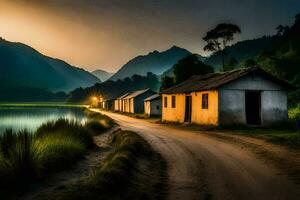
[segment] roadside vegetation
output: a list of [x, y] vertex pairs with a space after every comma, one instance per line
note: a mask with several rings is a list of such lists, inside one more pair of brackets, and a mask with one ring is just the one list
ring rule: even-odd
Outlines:
[[141, 137], [134, 132], [118, 130], [113, 133], [110, 144], [114, 149], [94, 170], [91, 174], [86, 177], [83, 177], [79, 182], [69, 185], [68, 184], [64, 190], [59, 190], [43, 197], [38, 197], [41, 199], [61, 199], [65, 200], [88, 199], [95, 199], [99, 200], [110, 199], [133, 199], [163, 199], [166, 194], [166, 174], [165, 176], [166, 164], [160, 155], [154, 152], [149, 144]]
[[220, 129], [227, 133], [232, 133], [246, 135], [266, 140], [266, 141], [286, 146], [292, 149], [300, 149], [300, 105], [299, 105], [289, 109], [288, 113], [289, 117], [289, 120], [287, 125], [281, 126], [274, 128], [260, 128], [252, 127], [254, 128], [248, 127], [227, 127], [224, 129], [222, 128]]
[[34, 184], [41, 180], [50, 176], [54, 172], [67, 169], [73, 166], [78, 160], [82, 159], [87, 152], [94, 147], [93, 136], [100, 134], [113, 126], [113, 121], [109, 118], [98, 113], [94, 114], [88, 113], [89, 119], [84, 126], [77, 122], [64, 119], [60, 119], [48, 122], [40, 126], [35, 133], [31, 133], [25, 130], [17, 132], [13, 132], [12, 130], [6, 130], [4, 133], [0, 134], [0, 199], [4, 199], [15, 198], [11, 195], [17, 195], [16, 191], [22, 192], [27, 190], [27, 187], [30, 187], [30, 183]]

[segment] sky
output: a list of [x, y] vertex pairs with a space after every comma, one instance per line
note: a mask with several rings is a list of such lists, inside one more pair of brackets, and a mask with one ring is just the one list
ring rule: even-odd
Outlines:
[[242, 30], [242, 34], [236, 38], [240, 40], [256, 38], [266, 34], [273, 34], [279, 24], [289, 25], [293, 23], [294, 17], [300, 10], [300, 0], [178, 0], [0, 0], [0, 36], [10, 41], [22, 42], [36, 49], [46, 55], [64, 60], [69, 63], [78, 67], [84, 68], [89, 71], [97, 69], [102, 69], [113, 72], [137, 55], [143, 55], [155, 50], [163, 51], [175, 45], [185, 48], [192, 52], [207, 55], [203, 50], [205, 44], [202, 38], [208, 30], [222, 22], [230, 22], [239, 25]]

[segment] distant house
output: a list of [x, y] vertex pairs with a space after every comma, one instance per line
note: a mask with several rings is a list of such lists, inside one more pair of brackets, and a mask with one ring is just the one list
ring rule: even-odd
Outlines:
[[256, 67], [245, 68], [222, 73], [215, 73], [199, 76], [193, 76], [188, 80], [168, 89], [162, 91], [162, 99], [163, 103], [162, 116], [162, 121], [184, 122], [210, 125], [231, 125], [235, 124], [250, 125], [259, 125], [268, 126], [281, 123], [286, 122], [288, 118], [287, 107], [287, 92], [294, 87], [283, 80], [278, 79], [261, 69]]
[[124, 98], [124, 112], [131, 113], [144, 113], [144, 100], [150, 96], [151, 96], [156, 93], [149, 89], [145, 89], [145, 90], [134, 91]]
[[148, 116], [160, 116], [162, 111], [162, 103], [161, 96], [159, 94], [155, 94], [149, 97], [144, 100], [144, 106], [145, 114]]
[[130, 94], [131, 93], [127, 93], [123, 95], [115, 100], [114, 105], [114, 110], [117, 111], [124, 112], [125, 107], [124, 106], [124, 98]]
[[108, 100], [103, 100], [101, 103], [101, 108], [107, 110], [113, 110], [114, 108], [114, 103], [115, 99], [106, 99]]

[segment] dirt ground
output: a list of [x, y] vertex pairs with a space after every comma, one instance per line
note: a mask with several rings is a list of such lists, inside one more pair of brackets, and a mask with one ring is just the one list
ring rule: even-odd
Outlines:
[[186, 200], [212, 199], [232, 200], [239, 199], [270, 199], [274, 200], [299, 199], [300, 193], [300, 188], [298, 176], [300, 172], [300, 153], [296, 151], [293, 152], [281, 146], [268, 143], [262, 140], [244, 136], [239, 136], [227, 134], [220, 132], [209, 132], [178, 129], [174, 127], [152, 123], [140, 119], [136, 119], [114, 113], [104, 112], [107, 115], [115, 120], [120, 126], [123, 129], [131, 130], [138, 133], [142, 136], [167, 160], [169, 180], [168, 178], [169, 192], [168, 199], [182, 199]]

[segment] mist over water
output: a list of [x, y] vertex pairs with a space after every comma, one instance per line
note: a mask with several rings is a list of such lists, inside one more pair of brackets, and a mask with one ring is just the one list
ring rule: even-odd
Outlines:
[[48, 121], [52, 121], [61, 118], [72, 120], [79, 122], [84, 124], [87, 119], [84, 113], [82, 108], [62, 107], [37, 107], [15, 106], [0, 106], [0, 134], [7, 129], [11, 129], [15, 131], [26, 129], [33, 132], [42, 124]]

